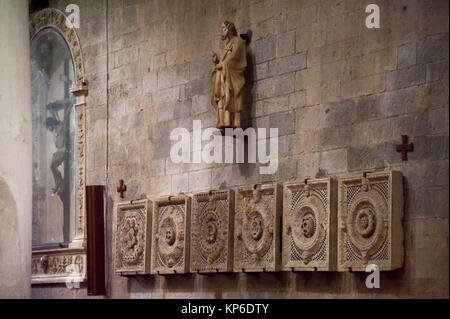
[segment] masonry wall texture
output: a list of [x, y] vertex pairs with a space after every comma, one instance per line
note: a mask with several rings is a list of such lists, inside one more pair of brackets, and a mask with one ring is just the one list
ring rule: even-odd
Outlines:
[[[80, 36], [89, 86], [87, 136], [87, 184], [104, 184], [107, 188], [107, 252], [107, 297], [136, 298], [335, 298], [363, 297], [378, 298], [415, 297], [428, 298], [449, 297], [449, 265], [449, 181], [448, 1], [377, 0], [381, 13], [381, 29], [365, 28], [365, 2], [352, 0], [173, 0], [110, 0], [92, 1], [77, 1], [81, 10]], [[283, 182], [308, 177], [334, 176], [384, 169], [395, 169], [403, 172], [405, 185], [405, 267], [397, 271], [381, 273], [381, 289], [367, 289], [364, 285], [366, 273], [309, 273], [243, 274], [118, 277], [113, 272], [113, 239], [112, 224], [116, 203], [120, 200], [115, 188], [121, 178], [129, 186], [124, 199], [149, 198], [183, 192], [188, 194], [213, 188], [231, 188], [259, 182]], [[211, 62], [211, 50], [221, 54], [220, 23], [225, 19], [235, 22], [239, 33], [251, 33], [245, 102], [253, 127], [277, 127], [279, 131], [279, 169], [274, 175], [259, 175], [258, 164], [173, 164], [170, 159], [170, 131], [177, 126], [192, 129], [192, 120], [201, 119], [203, 128], [215, 125], [215, 113], [209, 102]], [[86, 297], [86, 289], [69, 290], [63, 285], [42, 285], [32, 287], [32, 297]], [[416, 149], [404, 163], [394, 147], [401, 142], [401, 135], [409, 135]], [[49, 1], [52, 6], [63, 10], [72, 0]]]

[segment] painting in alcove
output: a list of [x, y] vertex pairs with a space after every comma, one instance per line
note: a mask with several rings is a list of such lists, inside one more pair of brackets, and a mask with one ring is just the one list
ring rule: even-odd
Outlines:
[[32, 128], [33, 150], [33, 226], [32, 241], [34, 249], [61, 247], [66, 246], [74, 236], [75, 229], [76, 207], [75, 203], [76, 193], [75, 181], [76, 173], [76, 120], [74, 104], [74, 98], [70, 92], [75, 77], [72, 56], [65, 40], [55, 29], [47, 28], [42, 30], [32, 39], [31, 44]]

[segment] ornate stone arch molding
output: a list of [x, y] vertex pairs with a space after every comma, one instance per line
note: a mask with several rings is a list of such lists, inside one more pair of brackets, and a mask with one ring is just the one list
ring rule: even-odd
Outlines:
[[86, 97], [88, 93], [88, 88], [85, 76], [84, 65], [80, 41], [75, 28], [69, 28], [66, 24], [67, 16], [61, 11], [54, 8], [47, 8], [37, 12], [30, 17], [29, 32], [30, 30], [30, 41], [42, 30], [46, 28], [51, 28], [55, 29], [60, 33], [67, 43], [74, 62], [76, 85], [69, 90], [76, 98], [75, 106], [77, 122], [77, 216], [75, 236], [67, 248], [33, 251], [32, 256], [32, 284], [45, 283], [71, 283], [85, 281], [86, 277], [86, 241], [87, 237], [86, 222], [85, 182], [86, 180]]
[[31, 17], [30, 24], [30, 39], [33, 39], [36, 34], [43, 29], [51, 27], [57, 29], [61, 35], [65, 38], [71, 52], [75, 64], [75, 68], [77, 83], [77, 85], [85, 82], [85, 74], [82, 53], [79, 38], [74, 28], [67, 27], [66, 23], [67, 17], [62, 11], [54, 8], [47, 8], [36, 13]]

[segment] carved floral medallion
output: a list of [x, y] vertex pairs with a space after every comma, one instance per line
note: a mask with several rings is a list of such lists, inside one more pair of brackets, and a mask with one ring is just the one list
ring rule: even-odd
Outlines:
[[233, 190], [225, 191], [212, 191], [209, 193], [202, 193], [194, 195], [193, 202], [191, 232], [192, 230], [191, 243], [191, 272], [214, 272], [231, 271], [233, 254], [232, 248], [233, 242], [234, 205]]
[[150, 227], [151, 223], [151, 209], [150, 202], [146, 200], [139, 200], [139, 201], [119, 203], [117, 209], [115, 243], [115, 269], [116, 273], [125, 274], [147, 274], [150, 270], [150, 245], [151, 231]]
[[239, 188], [236, 198], [235, 227], [234, 258], [234, 271], [275, 271], [279, 270], [280, 262], [279, 263], [280, 256], [278, 247], [280, 240], [280, 234], [279, 229], [280, 223], [281, 201], [281, 188], [277, 185], [267, 184], [269, 185], [258, 185]]
[[339, 221], [338, 238], [339, 243], [338, 266], [340, 271], [355, 270], [365, 270], [366, 265], [373, 263], [378, 265], [382, 270], [388, 270], [400, 267], [403, 261], [403, 232], [401, 221], [403, 214], [403, 190], [401, 173], [397, 172], [370, 173], [365, 176], [342, 178], [339, 182], [339, 193], [340, 203], [338, 217]]
[[153, 229], [154, 237], [152, 243], [152, 261], [151, 274], [184, 273], [188, 272], [189, 262], [190, 214], [190, 205], [191, 199], [187, 196], [178, 196], [174, 197], [162, 198], [155, 201], [153, 213]]
[[328, 178], [323, 179], [309, 180], [302, 182], [286, 183], [284, 187], [283, 220], [283, 268], [286, 270], [335, 270], [335, 259], [336, 255], [333, 235], [335, 235], [336, 201], [336, 191], [335, 182]]

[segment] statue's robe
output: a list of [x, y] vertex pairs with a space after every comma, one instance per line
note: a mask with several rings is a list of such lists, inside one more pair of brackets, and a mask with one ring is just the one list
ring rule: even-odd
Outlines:
[[211, 102], [218, 112], [217, 128], [230, 127], [240, 127], [240, 114], [243, 102], [242, 91], [245, 84], [245, 79], [244, 72], [247, 66], [246, 47], [245, 41], [240, 36], [235, 36], [227, 43], [224, 55], [213, 72], [212, 81], [212, 93]]

